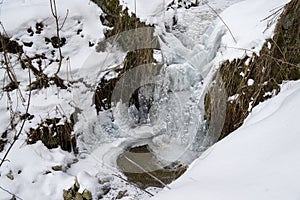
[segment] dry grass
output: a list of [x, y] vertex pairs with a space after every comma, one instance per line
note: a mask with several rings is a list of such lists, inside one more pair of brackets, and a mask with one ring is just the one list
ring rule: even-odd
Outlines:
[[[239, 95], [236, 99], [227, 103], [226, 117], [223, 129], [219, 139], [223, 138], [242, 125], [245, 119], [254, 106], [278, 93], [280, 90], [280, 84], [286, 80], [295, 80], [300, 79], [300, 18], [300, 1], [294, 0], [285, 6], [285, 10], [278, 21], [273, 39], [267, 40], [260, 51], [259, 56], [254, 53], [251, 59], [247, 56], [241, 59], [236, 59], [231, 62], [225, 61], [220, 68], [220, 73], [225, 84], [225, 88], [228, 96]], [[210, 101], [209, 94], [207, 94], [205, 100], [206, 111], [208, 114], [208, 119], [210, 119]], [[254, 79], [254, 85], [248, 85], [247, 83], [249, 79]], [[243, 51], [252, 51], [245, 49], [240, 49]], [[245, 76], [240, 76], [242, 72]], [[267, 47], [271, 45], [270, 49]]]

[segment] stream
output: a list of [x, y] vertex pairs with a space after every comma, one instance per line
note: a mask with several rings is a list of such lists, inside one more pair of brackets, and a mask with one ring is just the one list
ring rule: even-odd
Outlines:
[[[148, 82], [139, 83], [135, 89], [138, 105], [132, 101], [133, 95], [129, 94], [129, 102], [118, 101], [111, 110], [100, 112], [96, 119], [89, 124], [89, 131], [81, 137], [81, 144], [90, 155], [109, 168], [121, 170], [130, 179], [142, 187], [155, 186], [164, 186], [155, 178], [167, 180], [163, 183], [169, 183], [182, 174], [190, 163], [194, 160], [206, 149], [217, 141], [223, 121], [216, 117], [215, 121], [222, 121], [213, 125], [213, 119], [208, 128], [205, 120], [204, 105], [204, 97], [214, 74], [213, 61], [219, 48], [224, 31], [214, 31], [215, 13], [204, 5], [193, 7], [188, 10], [181, 9], [177, 10], [178, 22], [172, 25], [158, 24], [155, 28], [155, 33], [159, 36], [160, 50], [156, 51], [156, 55], [162, 63], [160, 74], [152, 75]], [[219, 12], [223, 10], [230, 5], [241, 0], [228, 0], [221, 3], [212, 1], [211, 5]], [[136, 76], [142, 71], [146, 71], [150, 66], [145, 65], [126, 72], [129, 78], [141, 78]], [[145, 177], [150, 172], [155, 172], [155, 177], [151, 177], [152, 181], [144, 183], [141, 177]], [[218, 93], [218, 97], [225, 102], [227, 98], [226, 94]], [[129, 174], [140, 174], [137, 181]]]

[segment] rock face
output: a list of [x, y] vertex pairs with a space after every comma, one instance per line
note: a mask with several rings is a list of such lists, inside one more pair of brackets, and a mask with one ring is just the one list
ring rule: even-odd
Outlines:
[[[240, 59], [236, 59], [231, 62], [225, 61], [221, 66], [220, 71], [228, 96], [237, 96], [233, 100], [227, 102], [227, 107], [225, 123], [219, 140], [223, 138], [243, 124], [244, 120], [248, 115], [252, 107], [278, 93], [280, 89], [279, 85], [285, 80], [295, 80], [300, 79], [300, 1], [296, 0], [292, 0], [289, 4], [286, 5], [282, 14], [277, 22], [275, 14], [266, 20], [269, 20], [269, 23], [277, 23], [273, 39], [267, 40], [260, 51], [259, 56], [255, 54], [251, 58], [247, 57]], [[205, 99], [205, 105], [207, 118], [210, 119], [211, 100], [208, 92]], [[239, 74], [244, 73], [243, 77]], [[249, 63], [245, 64], [247, 60]], [[249, 105], [251, 105], [250, 110]]]
[[153, 187], [164, 187], [164, 184], [168, 184], [170, 183], [182, 175], [187, 169], [187, 165], [180, 164], [179, 162], [174, 162], [166, 166], [162, 164], [160, 160], [155, 156], [148, 145], [141, 146], [130, 148], [119, 156], [117, 160], [117, 164], [120, 169], [127, 177], [129, 181], [134, 183], [142, 188]]

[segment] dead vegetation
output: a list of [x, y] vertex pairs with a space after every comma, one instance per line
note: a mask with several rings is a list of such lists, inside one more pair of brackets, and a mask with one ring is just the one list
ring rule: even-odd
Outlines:
[[28, 135], [27, 144], [33, 144], [40, 140], [41, 140], [46, 147], [50, 149], [59, 147], [60, 146], [62, 150], [68, 151], [70, 152], [72, 151], [76, 153], [77, 151], [76, 143], [76, 139], [74, 135], [72, 134], [73, 128], [74, 125], [72, 121], [65, 119], [57, 118], [53, 118], [51, 119], [47, 119], [43, 121], [39, 124], [37, 128], [30, 128]]
[[67, 190], [63, 190], [63, 199], [66, 200], [93, 200], [91, 192], [86, 189], [85, 188], [81, 194], [79, 191], [80, 187], [81, 187], [79, 183], [78, 182], [77, 178], [75, 178], [75, 182], [73, 186]]
[[[300, 1], [294, 0], [287, 4], [276, 26], [274, 37], [266, 41], [258, 55], [254, 53], [252, 57], [245, 56], [244, 58], [232, 60], [231, 62], [227, 61], [223, 62], [220, 68], [220, 72], [228, 97], [235, 97], [228, 101], [224, 126], [219, 140], [223, 138], [243, 124], [244, 120], [248, 115], [252, 108], [261, 102], [277, 94], [280, 90], [280, 84], [286, 80], [295, 80], [300, 79]], [[205, 98], [205, 104], [207, 116], [210, 120], [211, 100], [208, 92]], [[243, 51], [252, 51], [247, 49], [240, 49]], [[248, 84], [250, 80], [254, 84]]]

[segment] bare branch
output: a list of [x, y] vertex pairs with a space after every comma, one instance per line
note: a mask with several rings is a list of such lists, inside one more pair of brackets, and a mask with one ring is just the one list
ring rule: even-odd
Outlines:
[[60, 30], [58, 14], [57, 13], [56, 0], [50, 0], [50, 6], [52, 14], [55, 20], [56, 28], [56, 35], [58, 39], [58, 45], [59, 57], [59, 61], [57, 70], [54, 75], [54, 77], [55, 75], [56, 77], [60, 70], [61, 69], [62, 61], [63, 58], [60, 44], [61, 40], [60, 35]]
[[19, 197], [8, 190], [4, 188], [1, 186], [0, 185], [0, 189], [1, 189], [6, 192], [12, 195], [18, 199], [23, 200], [21, 197]]
[[60, 28], [58, 29], [61, 30], [62, 29], [65, 23], [69, 13], [69, 9], [67, 9], [66, 15], [62, 24]]
[[[5, 161], [10, 151], [15, 143], [18, 139], [21, 134], [24, 127], [25, 123], [27, 119], [26, 116], [23, 120], [22, 124], [18, 132], [14, 137], [13, 140], [5, 154], [1, 160], [0, 167], [2, 166], [2, 165]], [[28, 114], [29, 109], [30, 105], [31, 97], [31, 89], [29, 89], [29, 92], [27, 105], [25, 114]], [[29, 77], [29, 82], [31, 85], [31, 78], [30, 69], [28, 69]]]
[[222, 18], [213, 7], [210, 6], [207, 2], [203, 1], [204, 3], [205, 4], [213, 11], [222, 22], [226, 27], [228, 30], [235, 43], [237, 44], [237, 42], [235, 38], [236, 37], [234, 37], [232, 32], [228, 26]]

